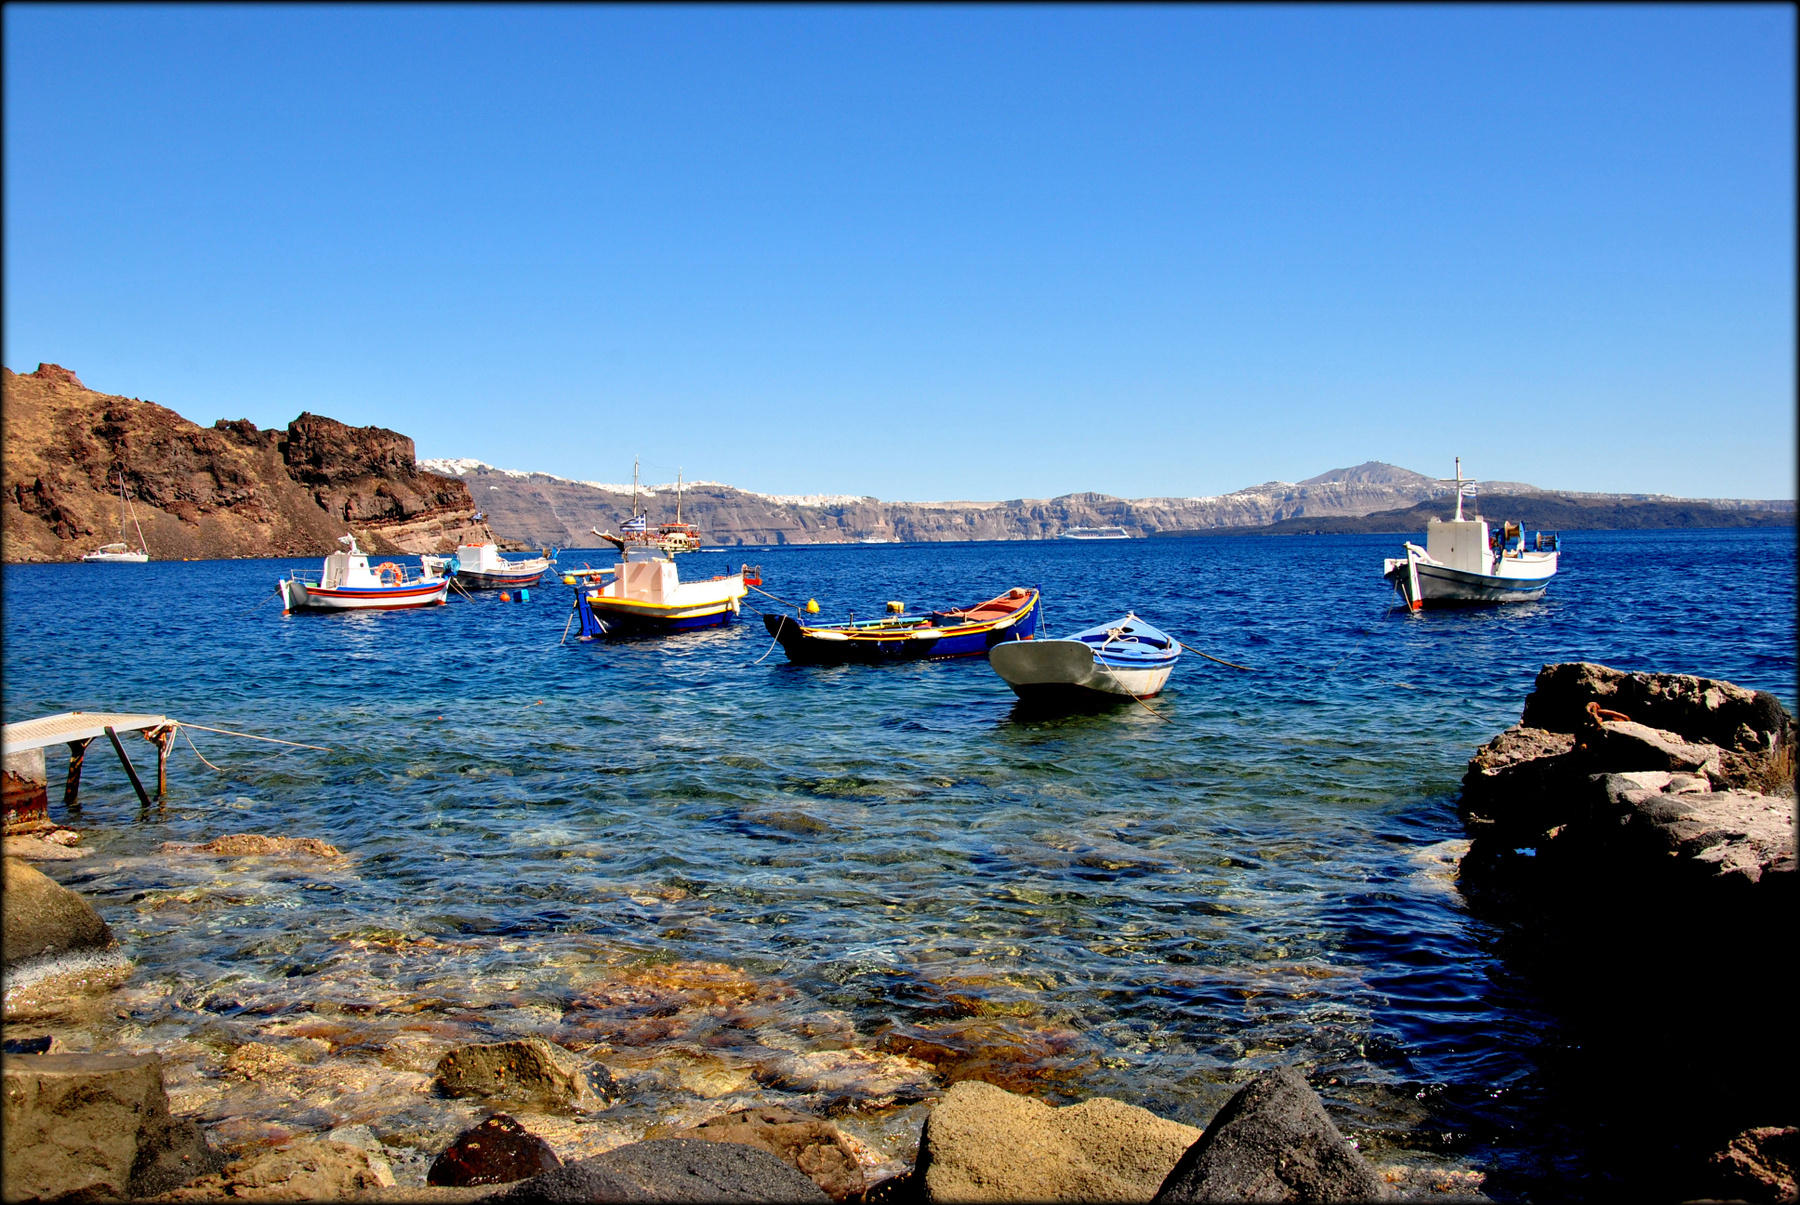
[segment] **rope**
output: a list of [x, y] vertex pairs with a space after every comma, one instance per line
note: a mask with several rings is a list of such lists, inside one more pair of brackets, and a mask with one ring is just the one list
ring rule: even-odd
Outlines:
[[1251, 667], [1242, 666], [1213, 656], [1188, 646], [1176, 639], [1177, 644], [1182, 648], [1187, 651], [1224, 665], [1247, 672], [1257, 672]]
[[576, 617], [576, 611], [572, 609], [566, 622], [564, 631], [560, 640], [559, 638], [559, 646], [566, 642], [567, 635]]
[[[224, 773], [226, 772], [209, 762], [199, 751], [192, 741], [191, 737], [185, 733], [182, 733], [190, 747], [202, 763], [219, 773]], [[177, 728], [178, 732], [180, 727], [178, 724]]]
[[753, 662], [753, 666], [761, 664], [774, 650], [775, 645], [778, 643], [778, 637], [772, 635], [771, 645], [762, 656], [758, 658], [756, 662]]
[[455, 581], [454, 576], [450, 580], [450, 586], [471, 602], [475, 601], [471, 595]]
[[329, 748], [259, 736], [194, 724], [183, 721], [178, 723], [178, 727], [189, 727], [200, 730], [289, 746], [327, 752], [332, 752]]
[[240, 615], [247, 614], [271, 599], [280, 596], [283, 590], [279, 587], [272, 594], [264, 597], [251, 606], [238, 613]]
[[1104, 653], [1106, 647], [1123, 634], [1123, 628], [1108, 629], [1108, 638], [1095, 655], [1095, 663], [1105, 669], [1122, 691], [1157, 718], [1166, 723], [1173, 723], [1173, 721], [1159, 713], [1144, 700], [1131, 693], [1110, 666], [1100, 659], [1100, 653]]

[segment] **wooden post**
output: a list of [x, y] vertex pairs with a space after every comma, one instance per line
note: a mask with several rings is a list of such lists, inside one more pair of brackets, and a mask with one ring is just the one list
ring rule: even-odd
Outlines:
[[91, 738], [68, 742], [69, 756], [68, 772], [66, 777], [63, 804], [66, 810], [74, 812], [79, 810], [78, 794], [85, 752]]
[[104, 729], [140, 800], [142, 806], [146, 809], [151, 808], [151, 802], [113, 727], [107, 725]]

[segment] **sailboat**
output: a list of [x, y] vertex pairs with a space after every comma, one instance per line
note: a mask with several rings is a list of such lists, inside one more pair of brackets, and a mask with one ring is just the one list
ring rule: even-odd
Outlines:
[[[120, 529], [121, 541], [103, 545], [79, 558], [84, 562], [103, 563], [145, 563], [150, 559], [141, 529], [126, 491], [123, 467], [120, 472]], [[125, 541], [125, 522], [128, 510], [138, 538], [138, 549], [133, 551]]]
[[681, 521], [683, 482], [678, 470], [677, 497], [677, 516], [674, 522], [660, 524], [654, 536], [649, 533], [647, 517], [638, 510], [639, 464], [634, 458], [632, 515], [621, 525], [619, 537], [592, 527], [592, 534], [610, 542], [618, 543], [622, 539], [625, 543], [655, 548], [670, 555], [700, 550], [701, 545], [697, 527]]

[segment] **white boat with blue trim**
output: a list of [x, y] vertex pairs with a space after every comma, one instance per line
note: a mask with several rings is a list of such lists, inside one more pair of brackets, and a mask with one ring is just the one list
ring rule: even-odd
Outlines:
[[1032, 701], [1073, 701], [1098, 695], [1124, 696], [1146, 699], [1162, 691], [1182, 652], [1181, 643], [1129, 612], [1121, 619], [1058, 639], [1039, 639], [996, 644], [988, 653], [990, 664], [1021, 699]]
[[323, 559], [321, 571], [316, 574], [295, 571], [278, 581], [285, 614], [299, 610], [404, 609], [445, 604], [451, 578], [444, 576], [411, 575], [406, 568], [390, 561], [372, 567], [351, 534], [338, 539], [346, 548], [335, 551]]
[[1464, 499], [1476, 496], [1478, 482], [1463, 478], [1458, 457], [1455, 479], [1444, 479], [1456, 487], [1455, 517], [1446, 521], [1433, 518], [1428, 522], [1425, 548], [1406, 541], [1404, 558], [1385, 558], [1383, 572], [1409, 610], [1417, 611], [1426, 606], [1455, 606], [1537, 601], [1542, 598], [1559, 567], [1560, 534], [1538, 531], [1528, 540], [1520, 523], [1508, 521], [1492, 529], [1478, 513], [1473, 519], [1464, 518]]

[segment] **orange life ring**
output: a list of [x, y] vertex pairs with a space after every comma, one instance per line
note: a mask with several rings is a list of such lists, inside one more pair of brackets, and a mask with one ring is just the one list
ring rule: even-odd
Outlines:
[[376, 567], [375, 572], [382, 584], [387, 584], [387, 575], [391, 571], [393, 575], [393, 584], [398, 585], [404, 584], [405, 575], [404, 570], [393, 562], [383, 562]]

